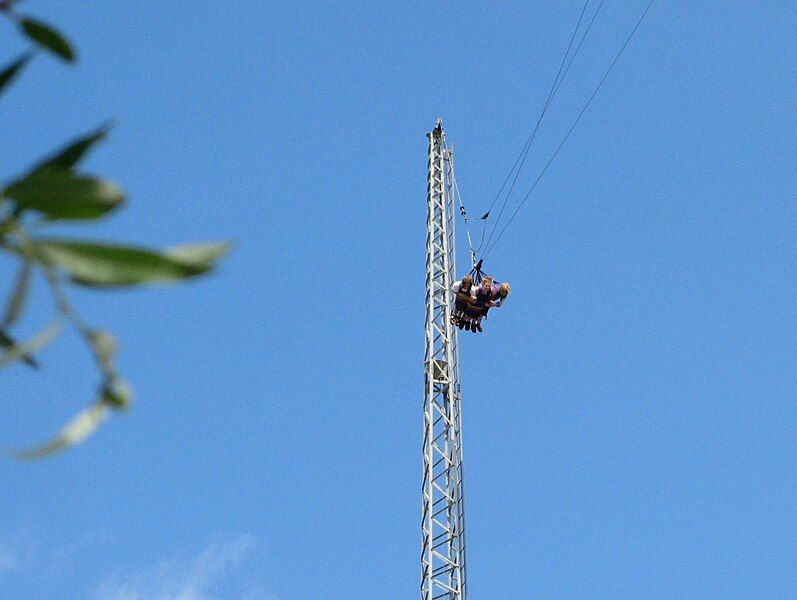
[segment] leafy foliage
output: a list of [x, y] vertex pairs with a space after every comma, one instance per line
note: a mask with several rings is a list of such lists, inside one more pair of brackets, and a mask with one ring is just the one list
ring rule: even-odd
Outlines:
[[75, 54], [70, 44], [59, 31], [45, 23], [31, 18], [25, 17], [20, 20], [20, 26], [23, 33], [33, 41], [62, 59], [67, 62], [73, 62], [75, 59]]
[[26, 54], [21, 57], [3, 69], [0, 73], [0, 93], [2, 93], [3, 89], [12, 82], [17, 75], [27, 64], [31, 58], [31, 54]]
[[4, 193], [5, 197], [15, 201], [18, 210], [34, 210], [51, 220], [96, 219], [121, 205], [124, 199], [123, 191], [113, 183], [98, 178], [79, 175], [71, 170], [47, 168], [36, 170], [5, 188]]
[[208, 245], [197, 245], [194, 257], [189, 247], [180, 247], [178, 254], [168, 250], [160, 252], [129, 246], [51, 239], [40, 239], [31, 244], [31, 251], [44, 263], [62, 268], [69, 274], [74, 283], [91, 286], [118, 286], [175, 281], [201, 274], [212, 268], [216, 258], [224, 254], [229, 247], [225, 244], [212, 244], [212, 251], [207, 251]]
[[[24, 460], [37, 459], [54, 454], [83, 441], [95, 431], [111, 412], [128, 409], [133, 396], [130, 386], [117, 372], [118, 344], [113, 334], [87, 326], [67, 297], [67, 284], [109, 288], [181, 281], [209, 272], [230, 248], [225, 242], [186, 245], [160, 250], [124, 244], [55, 238], [42, 233], [48, 225], [67, 221], [103, 219], [125, 202], [125, 194], [121, 188], [109, 180], [82, 172], [79, 165], [94, 146], [107, 138], [111, 125], [105, 124], [76, 138], [34, 165], [29, 171], [0, 188], [0, 249], [20, 262], [19, 274], [13, 284], [0, 325], [0, 369], [20, 364], [39, 369], [36, 353], [56, 339], [67, 323], [80, 334], [93, 356], [101, 379], [94, 401], [67, 424], [53, 439], [35, 447], [13, 452], [12, 456]], [[8, 88], [41, 49], [68, 63], [74, 63], [76, 54], [71, 44], [55, 27], [16, 13], [14, 0], [0, 0], [0, 11], [17, 24], [21, 32], [35, 47], [0, 70], [0, 95]], [[27, 308], [33, 274], [40, 271], [47, 282], [57, 310], [57, 316], [38, 333], [21, 342], [12, 332]]]

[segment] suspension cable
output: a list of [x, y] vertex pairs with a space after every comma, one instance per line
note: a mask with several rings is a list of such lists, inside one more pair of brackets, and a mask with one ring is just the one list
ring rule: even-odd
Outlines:
[[578, 53], [594, 23], [605, 1], [606, 0], [601, 0], [586, 29], [570, 61], [564, 71], [554, 92], [555, 95], [562, 83], [565, 77], [569, 71]]
[[[557, 82], [555, 78], [553, 93], [549, 93], [549, 97], [529, 141], [521, 152], [493, 202], [486, 213], [480, 219], [483, 221], [479, 244], [476, 250], [477, 254], [484, 247], [487, 221], [490, 211], [503, 190], [510, 177], [514, 171], [522, 157], [524, 162], [529, 150], [530, 141], [533, 141], [536, 131], [549, 105], [560, 88], [566, 76], [573, 64], [601, 9], [606, 0], [601, 0], [577, 46], [570, 60], [562, 73]], [[507, 196], [506, 201], [511, 194], [521, 170], [518, 169]], [[491, 238], [500, 220], [501, 215], [500, 213], [491, 231], [490, 236]], [[565, 60], [568, 53], [566, 51]], [[489, 237], [487, 241], [489, 244]]]
[[469, 218], [460, 194], [453, 162], [453, 150], [444, 145], [444, 149], [447, 154], [446, 160], [448, 165], [448, 178], [452, 192], [456, 196], [459, 206], [459, 210], [464, 222], [470, 253], [471, 264], [475, 265], [477, 252], [473, 245], [469, 224]]
[[634, 27], [593, 92], [560, 143], [537, 177], [534, 181], [531, 187], [512, 214], [509, 220], [503, 227], [493, 243], [488, 248], [484, 256], [486, 258], [494, 248], [527, 200], [569, 137], [595, 97], [605, 81], [649, 11], [655, 0], [650, 1]]
[[[513, 174], [514, 178], [512, 183], [489, 235], [486, 243], [489, 244], [491, 238], [505, 209], [510, 196], [527, 157], [531, 144], [548, 109], [558, 88], [557, 84], [560, 83], [560, 76], [563, 72], [564, 67], [584, 16], [585, 12], [590, 0], [586, 0], [563, 57], [541, 112], [533, 128], [519, 154], [515, 162], [485, 214], [486, 218], [495, 205]], [[482, 243], [476, 251], [481, 251]]]

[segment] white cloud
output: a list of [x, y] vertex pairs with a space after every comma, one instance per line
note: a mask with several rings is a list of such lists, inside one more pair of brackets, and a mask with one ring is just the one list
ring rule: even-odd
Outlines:
[[[149, 569], [135, 574], [118, 574], [101, 583], [95, 595], [96, 600], [209, 600], [252, 597], [252, 578], [248, 578], [245, 583], [231, 581], [234, 575], [239, 575], [245, 561], [255, 547], [255, 541], [251, 536], [243, 535], [225, 542], [213, 542], [197, 555], [188, 560], [176, 558], [164, 561]], [[268, 598], [264, 592], [259, 598]], [[222, 586], [224, 591], [219, 591]]]
[[9, 544], [0, 541], [0, 575], [16, 570], [20, 567], [19, 557], [17, 553]]

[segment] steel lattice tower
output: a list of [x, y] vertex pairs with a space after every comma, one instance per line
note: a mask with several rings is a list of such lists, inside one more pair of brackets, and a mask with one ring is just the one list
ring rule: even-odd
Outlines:
[[456, 277], [454, 196], [452, 185], [453, 153], [446, 145], [441, 118], [429, 135], [427, 243], [425, 363], [423, 511], [422, 526], [423, 539], [421, 593], [422, 600], [466, 600], [466, 590], [463, 481], [458, 343], [457, 330], [451, 323], [451, 287]]

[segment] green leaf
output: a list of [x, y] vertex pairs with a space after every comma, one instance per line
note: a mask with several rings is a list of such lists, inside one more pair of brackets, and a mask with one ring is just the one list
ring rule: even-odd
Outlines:
[[67, 62], [73, 62], [75, 58], [75, 54], [70, 44], [63, 35], [51, 26], [40, 21], [29, 18], [23, 18], [20, 22], [21, 28], [24, 34], [33, 41], [56, 55]]
[[38, 258], [48, 263], [65, 269], [76, 283], [92, 286], [118, 286], [183, 280], [209, 271], [213, 266], [213, 261], [222, 255], [229, 247], [225, 244], [209, 245], [198, 245], [196, 253], [192, 253], [190, 245], [179, 247], [175, 255], [171, 255], [170, 251], [158, 252], [137, 247], [67, 240], [39, 239], [32, 243], [33, 250]]
[[75, 139], [69, 144], [46, 159], [36, 166], [35, 171], [38, 171], [51, 168], [66, 170], [75, 167], [84, 157], [94, 144], [105, 139], [110, 131], [111, 125], [107, 123], [85, 135]]
[[123, 192], [119, 187], [108, 181], [96, 178], [78, 175], [69, 170], [47, 168], [34, 171], [24, 178], [13, 183], [3, 192], [5, 196], [14, 200], [21, 209], [37, 210], [51, 220], [64, 219], [94, 219], [99, 218], [120, 205], [124, 200]]
[[10, 298], [3, 321], [3, 326], [9, 327], [15, 323], [22, 314], [29, 293], [32, 271], [31, 264], [29, 261], [25, 261], [22, 266], [13, 292]]
[[32, 355], [50, 343], [56, 338], [60, 331], [63, 323], [61, 318], [56, 318], [44, 329], [24, 342], [14, 343], [6, 347], [6, 351], [0, 356], [0, 369], [16, 361]]
[[104, 385], [101, 392], [101, 401], [105, 404], [116, 410], [126, 410], [132, 401], [132, 389], [126, 381], [116, 377], [105, 385]]
[[[16, 347], [17, 343], [13, 338], [0, 328], [0, 347], [8, 349]], [[39, 369], [39, 363], [29, 354], [23, 354], [20, 359], [34, 369]]]
[[43, 444], [30, 448], [12, 452], [12, 456], [20, 460], [34, 460], [50, 456], [82, 442], [91, 435], [108, 416], [109, 407], [107, 403], [102, 400], [98, 400], [85, 409], [74, 418], [51, 440]]
[[219, 258], [230, 251], [230, 243], [199, 243], [197, 244], [191, 244], [175, 246], [168, 248], [164, 253], [173, 259], [186, 262], [190, 264], [197, 264], [212, 265]]
[[5, 87], [10, 84], [26, 65], [33, 55], [30, 54], [25, 54], [19, 58], [3, 70], [0, 74], [0, 92], [2, 92]]

